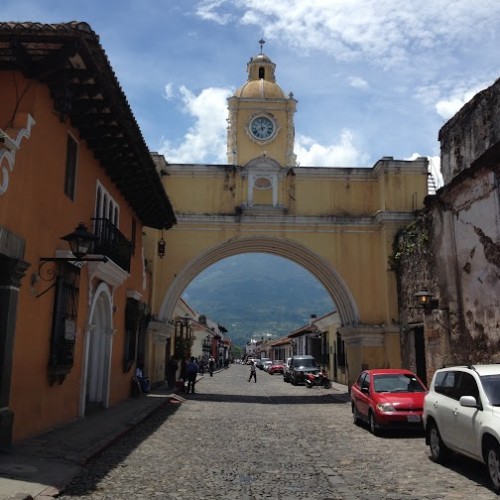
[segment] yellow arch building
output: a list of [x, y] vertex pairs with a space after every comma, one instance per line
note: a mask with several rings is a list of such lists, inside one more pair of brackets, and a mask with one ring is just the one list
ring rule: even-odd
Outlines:
[[[286, 95], [276, 82], [274, 64], [262, 51], [247, 64], [248, 79], [228, 100], [227, 165], [169, 164], [161, 155], [152, 154], [176, 214], [177, 225], [166, 233], [149, 233], [151, 266], [154, 273], [153, 310], [165, 326], [164, 335], [167, 339], [174, 334], [172, 324], [176, 304], [187, 285], [205, 268], [226, 257], [249, 252], [266, 252], [287, 258], [310, 271], [323, 285], [336, 305], [342, 326], [339, 331], [345, 343], [350, 383], [364, 366], [397, 367], [401, 364], [396, 282], [388, 264], [395, 232], [413, 220], [415, 210], [420, 209], [427, 194], [428, 162], [425, 157], [408, 162], [385, 156], [371, 168], [325, 168], [298, 166], [294, 152], [294, 115], [297, 103], [292, 94]], [[166, 242], [166, 258], [153, 256], [157, 241], [162, 236]]]

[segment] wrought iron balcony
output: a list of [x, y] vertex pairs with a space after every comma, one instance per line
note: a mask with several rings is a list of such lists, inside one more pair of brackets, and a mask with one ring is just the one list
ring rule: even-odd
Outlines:
[[93, 244], [91, 253], [103, 255], [107, 257], [124, 270], [130, 272], [130, 264], [132, 252], [132, 244], [118, 229], [109, 219], [103, 218], [92, 219], [94, 226], [94, 234], [97, 239]]

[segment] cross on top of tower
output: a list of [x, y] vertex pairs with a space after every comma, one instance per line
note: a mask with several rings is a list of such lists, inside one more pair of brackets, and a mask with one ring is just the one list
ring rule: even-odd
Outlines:
[[261, 38], [258, 43], [260, 44], [260, 54], [263, 54], [263, 45], [266, 43], [264, 39]]

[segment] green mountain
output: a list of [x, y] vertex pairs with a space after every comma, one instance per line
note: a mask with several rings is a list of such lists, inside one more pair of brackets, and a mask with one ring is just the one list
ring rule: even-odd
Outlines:
[[310, 316], [314, 314], [319, 317], [333, 310], [335, 306], [324, 288], [315, 277], [302, 267], [286, 259], [264, 253], [249, 253], [227, 258], [211, 266], [197, 276], [184, 291], [183, 298], [198, 312], [205, 315], [226, 328], [229, 336], [235, 345], [243, 345], [252, 338], [259, 338], [266, 333], [280, 337], [308, 323]]

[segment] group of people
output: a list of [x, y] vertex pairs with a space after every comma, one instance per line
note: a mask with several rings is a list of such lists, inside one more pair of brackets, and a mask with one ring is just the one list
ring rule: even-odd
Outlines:
[[[197, 360], [192, 356], [188, 359], [181, 360], [179, 380], [187, 393], [195, 393], [196, 377], [198, 373], [204, 374], [205, 368], [205, 363], [203, 359]], [[168, 362], [166, 368], [166, 381], [169, 388], [173, 389], [176, 385], [176, 380], [178, 368], [179, 368], [177, 359], [173, 356]], [[211, 355], [207, 363], [209, 373], [212, 378], [215, 369], [216, 363], [214, 358]]]

